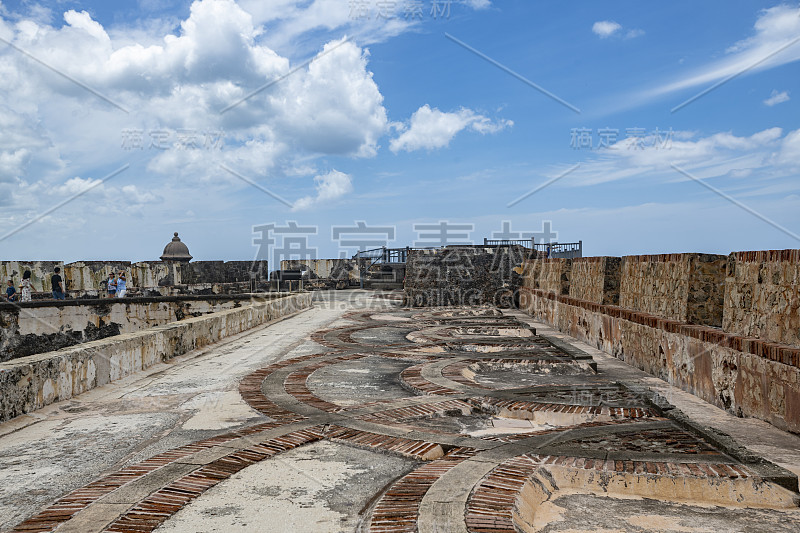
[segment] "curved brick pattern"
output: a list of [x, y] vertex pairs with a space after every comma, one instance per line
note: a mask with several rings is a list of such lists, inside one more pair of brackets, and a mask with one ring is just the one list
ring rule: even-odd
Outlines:
[[539, 411], [557, 413], [594, 415], [603, 415], [615, 418], [642, 418], [659, 416], [653, 409], [598, 406], [591, 406], [571, 404], [508, 400], [489, 397], [469, 399], [483, 409], [498, 412], [503, 410], [514, 412], [534, 412]]
[[418, 394], [429, 395], [451, 395], [462, 394], [455, 390], [444, 387], [431, 382], [422, 377], [422, 369], [427, 363], [423, 363], [405, 369], [401, 372], [400, 377], [401, 383], [410, 390]]
[[447, 400], [441, 402], [417, 405], [389, 410], [381, 412], [361, 416], [360, 419], [367, 421], [384, 424], [390, 424], [412, 420], [416, 419], [440, 416], [453, 412], [458, 412], [465, 415], [470, 414], [473, 410], [473, 405], [461, 400]]
[[264, 380], [270, 375], [278, 370], [294, 364], [320, 357], [320, 354], [311, 354], [297, 357], [278, 362], [258, 370], [248, 375], [240, 382], [239, 391], [243, 399], [255, 410], [269, 417], [284, 423], [288, 423], [305, 419], [306, 417], [280, 407], [273, 402], [266, 398], [261, 388]]
[[333, 425], [325, 433], [325, 438], [332, 441], [345, 443], [364, 448], [382, 450], [413, 458], [425, 460], [435, 459], [443, 454], [441, 446], [437, 443], [388, 436], [380, 434], [352, 429]]
[[516, 533], [512, 518], [512, 510], [518, 494], [526, 481], [536, 469], [540, 466], [542, 461], [526, 456], [520, 456], [504, 462], [489, 473], [474, 489], [468, 500], [465, 515], [465, 522], [469, 532], [480, 533]]
[[476, 382], [476, 381], [468, 379], [463, 373], [470, 365], [478, 362], [480, 360], [467, 360], [454, 363], [443, 368], [442, 371], [442, 376], [450, 380], [463, 385], [475, 388], [484, 389], [491, 389], [491, 387]]
[[621, 461], [599, 460], [566, 456], [555, 456], [527, 454], [503, 462], [489, 473], [474, 489], [468, 500], [465, 519], [468, 530], [474, 533], [487, 533], [516, 532], [513, 521], [512, 514], [516, 499], [525, 483], [539, 467], [558, 466], [570, 468], [641, 475], [653, 475], [679, 477], [745, 479], [754, 475], [746, 466], [720, 463], [685, 463], [642, 461]]
[[728, 478], [733, 479], [758, 477], [746, 465], [727, 463], [641, 461], [635, 460], [605, 460], [585, 458], [570, 456], [553, 456], [529, 454], [528, 458], [542, 465], [552, 465], [570, 468], [642, 475], [646, 474], [653, 475], [679, 477], [708, 478]]
[[309, 405], [326, 412], [337, 412], [341, 411], [345, 408], [338, 405], [324, 400], [318, 397], [311, 392], [307, 385], [307, 381], [311, 374], [317, 370], [324, 367], [348, 361], [351, 361], [367, 357], [363, 354], [352, 354], [314, 363], [292, 373], [284, 379], [284, 390], [299, 400]]
[[246, 449], [235, 452], [214, 461], [156, 491], [108, 526], [105, 531], [123, 533], [134, 531], [139, 532], [153, 531], [160, 525], [184, 506], [210, 488], [246, 467], [281, 453], [322, 438], [321, 432], [317, 428], [291, 433], [282, 437], [270, 439]]
[[[318, 332], [311, 337], [330, 351], [282, 360], [248, 374], [239, 384], [240, 395], [252, 408], [274, 420], [178, 448], [126, 468], [77, 490], [18, 526], [17, 531], [51, 531], [108, 494], [173, 462], [226, 442], [303, 420], [311, 429], [286, 428], [279, 438], [273, 430], [256, 445], [249, 439], [214, 450], [207, 465], [203, 460], [179, 478], [158, 475], [144, 479], [152, 492], [110, 523], [106, 532], [152, 531], [213, 486], [245, 468], [290, 449], [321, 440], [427, 461], [392, 484], [377, 501], [369, 518], [370, 532], [412, 532], [431, 519], [426, 499], [460, 491], [469, 498], [463, 511], [466, 528], [474, 532], [512, 532], [518, 495], [539, 468], [551, 468], [550, 476], [579, 469], [630, 475], [704, 479], [713, 485], [726, 480], [780, 476], [751, 459], [745, 464], [716, 437], [704, 440], [702, 431], [668, 412], [666, 418], [640, 390], [592, 373], [590, 356], [541, 337], [470, 337], [504, 328], [512, 330], [523, 327], [507, 317], [483, 316], [455, 309], [416, 314], [415, 321], [382, 320], [373, 312], [357, 311], [345, 317], [357, 323]], [[312, 394], [308, 380], [318, 370], [326, 367], [325, 376], [337, 374], [335, 365], [370, 357], [407, 360], [412, 365], [395, 374], [402, 385], [420, 397], [376, 400], [371, 394], [346, 408]], [[424, 353], [431, 345], [376, 343], [377, 338], [396, 339], [392, 327], [404, 330], [448, 330], [447, 351]], [[547, 370], [541, 374], [527, 372], [525, 379], [515, 382], [512, 371], [497, 388], [476, 383], [465, 377], [484, 368], [514, 369], [514, 365], [535, 365]], [[268, 396], [273, 392], [286, 400], [285, 393], [320, 411], [305, 416], [278, 405]], [[429, 381], [422, 374], [441, 367], [442, 384], [447, 380], [467, 387], [458, 391]], [[461, 523], [461, 505], [436, 499], [437, 504], [450, 505], [445, 514]], [[477, 469], [462, 468], [441, 479], [453, 468], [474, 456]], [[440, 425], [422, 419], [453, 416], [466, 417]], [[569, 365], [584, 364], [586, 372], [571, 373]], [[358, 331], [367, 331], [363, 343], [351, 336]], [[417, 436], [425, 440], [397, 436], [393, 433]], [[272, 374], [281, 371], [282, 383]], [[463, 399], [470, 388], [475, 396]], [[466, 428], [481, 428], [467, 435]], [[369, 368], [368, 360], [357, 364]], [[75, 522], [88, 516], [82, 512]]]
[[387, 492], [380, 498], [372, 514], [369, 533], [413, 533], [418, 531], [417, 525], [420, 503], [429, 489], [443, 474], [470, 457], [474, 456], [475, 450], [467, 447], [453, 448], [442, 458], [423, 465], [405, 476], [391, 486]]
[[160, 468], [198, 452], [229, 441], [280, 426], [280, 423], [263, 423], [241, 430], [179, 447], [157, 455], [138, 463], [123, 468], [117, 472], [102, 478], [68, 494], [40, 513], [19, 524], [13, 531], [50, 531], [99, 499], [115, 490]]

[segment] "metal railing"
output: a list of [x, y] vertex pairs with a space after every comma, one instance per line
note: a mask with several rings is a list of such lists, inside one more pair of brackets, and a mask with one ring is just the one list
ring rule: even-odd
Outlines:
[[484, 238], [484, 246], [514, 246], [512, 245], [522, 246], [530, 249], [534, 248], [534, 239], [490, 239]]
[[546, 253], [546, 257], [555, 258], [578, 258], [582, 257], [582, 241], [578, 241], [577, 243], [548, 243], [534, 244], [534, 250]]

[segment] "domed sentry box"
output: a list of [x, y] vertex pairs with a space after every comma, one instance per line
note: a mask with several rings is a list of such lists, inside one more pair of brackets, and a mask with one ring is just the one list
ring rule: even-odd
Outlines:
[[185, 262], [189, 262], [192, 258], [187, 247], [180, 239], [177, 232], [175, 232], [171, 242], [166, 245], [160, 258], [162, 261]]

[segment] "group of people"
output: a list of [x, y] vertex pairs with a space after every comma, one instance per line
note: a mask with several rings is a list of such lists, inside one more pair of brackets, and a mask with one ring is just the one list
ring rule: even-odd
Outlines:
[[[15, 302], [30, 302], [32, 289], [31, 280], [31, 270], [25, 270], [22, 277], [18, 292], [12, 279], [7, 280], [6, 297], [8, 301]], [[108, 298], [121, 298], [125, 297], [127, 290], [127, 285], [126, 276], [124, 271], [120, 271], [118, 276], [111, 272], [105, 286]], [[55, 267], [54, 273], [51, 277], [52, 297], [57, 300], [65, 300], [64, 281], [60, 274], [60, 267]]]
[[110, 273], [107, 282], [107, 296], [110, 298], [122, 298], [126, 295], [127, 287], [126, 276], [124, 271], [120, 271], [118, 277], [115, 277], [114, 272]]
[[32, 288], [30, 278], [31, 278], [31, 274], [30, 270], [26, 270], [23, 274], [19, 289], [19, 294], [16, 289], [12, 278], [7, 281], [8, 286], [6, 290], [6, 296], [9, 301], [17, 301], [26, 302], [31, 301], [31, 290]]

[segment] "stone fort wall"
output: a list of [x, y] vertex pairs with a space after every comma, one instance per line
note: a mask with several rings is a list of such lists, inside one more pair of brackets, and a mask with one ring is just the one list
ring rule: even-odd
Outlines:
[[133, 263], [125, 261], [80, 261], [66, 264], [62, 261], [0, 261], [0, 278], [5, 286], [5, 280], [12, 279], [18, 288], [24, 270], [30, 270], [32, 274], [31, 281], [34, 291], [47, 294], [52, 291], [50, 280], [55, 267], [60, 267], [62, 277], [65, 282], [65, 288], [71, 297], [91, 297], [101, 295], [107, 290], [105, 283], [110, 273], [125, 271], [128, 282], [129, 292], [137, 292], [150, 295], [170, 295], [169, 287], [183, 286], [194, 286], [199, 290], [207, 289], [211, 293], [214, 285], [242, 285], [245, 290], [252, 280], [264, 283], [268, 277], [268, 267], [265, 261], [255, 263], [251, 261], [197, 261], [183, 264], [159, 261]]
[[[519, 306], [533, 316], [608, 353], [740, 416], [758, 417], [783, 429], [800, 432], [800, 250], [735, 252], [727, 257], [707, 254], [672, 254], [615, 258], [586, 258], [572, 260], [567, 278], [568, 285], [537, 282], [535, 277], [554, 264], [535, 259], [526, 265]], [[611, 303], [617, 297], [620, 305]]]

